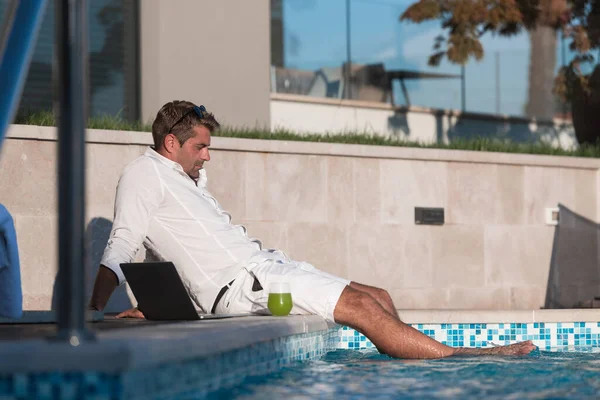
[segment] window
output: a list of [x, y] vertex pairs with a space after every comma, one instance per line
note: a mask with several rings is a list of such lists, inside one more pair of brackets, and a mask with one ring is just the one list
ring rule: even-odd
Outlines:
[[[88, 46], [89, 56], [89, 116], [105, 115], [120, 116], [125, 119], [134, 120], [139, 119], [138, 48], [138, 31], [137, 27], [138, 9], [138, 0], [96, 0], [88, 2], [89, 8], [88, 24], [89, 30]], [[30, 66], [18, 112], [27, 113], [53, 109], [55, 77], [54, 69], [55, 39], [54, 2], [48, 2]], [[4, 15], [11, 0], [0, 0], [0, 15]]]

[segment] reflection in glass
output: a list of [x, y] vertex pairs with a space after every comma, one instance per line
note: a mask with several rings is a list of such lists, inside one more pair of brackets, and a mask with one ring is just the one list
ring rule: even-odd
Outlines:
[[[272, 0], [272, 51], [271, 88], [272, 92], [340, 99], [349, 98], [367, 101], [389, 103], [398, 106], [418, 106], [436, 109], [461, 109], [464, 102], [467, 111], [492, 114], [525, 115], [528, 94], [531, 45], [527, 31], [512, 38], [482, 37], [486, 57], [480, 62], [469, 62], [465, 68], [464, 82], [461, 76], [461, 67], [443, 60], [438, 67], [428, 66], [428, 60], [433, 51], [434, 38], [443, 32], [437, 20], [417, 24], [399, 21], [400, 16], [414, 0]], [[561, 57], [561, 46], [557, 46], [557, 70], [561, 65], [569, 62], [573, 55], [569, 52], [565, 57]], [[557, 102], [557, 115], [564, 112], [563, 106]]]
[[[90, 116], [105, 115], [120, 116], [125, 119], [134, 120], [138, 118], [137, 67], [137, 35], [136, 31], [137, 7], [135, 0], [96, 0], [88, 2], [89, 8], [88, 24], [89, 28], [89, 37], [88, 42], [89, 54]], [[53, 2], [49, 2], [44, 17], [32, 58], [19, 109], [20, 114], [53, 110], [53, 76], [55, 28]], [[4, 15], [10, 0], [0, 0], [0, 16]]]

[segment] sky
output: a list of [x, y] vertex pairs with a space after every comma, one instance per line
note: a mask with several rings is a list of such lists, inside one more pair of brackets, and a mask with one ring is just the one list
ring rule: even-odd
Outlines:
[[[460, 67], [446, 62], [435, 68], [427, 66], [427, 58], [432, 52], [434, 38], [442, 32], [439, 21], [417, 24], [399, 21], [399, 16], [414, 1], [408, 0], [350, 0], [351, 52], [352, 61], [358, 63], [371, 63], [384, 62], [386, 69], [404, 69], [433, 72], [460, 74]], [[501, 114], [522, 115], [526, 101], [529, 61], [529, 39], [525, 32], [510, 39], [485, 36], [482, 41], [486, 52], [482, 62], [471, 61], [466, 67], [466, 103], [468, 111], [495, 112], [498, 108]], [[285, 67], [314, 70], [322, 67], [337, 67], [346, 60], [346, 0], [283, 0]], [[407, 82], [411, 104], [430, 107], [459, 109], [461, 105], [460, 79], [452, 80], [424, 80]], [[405, 100], [400, 96], [399, 104]]]

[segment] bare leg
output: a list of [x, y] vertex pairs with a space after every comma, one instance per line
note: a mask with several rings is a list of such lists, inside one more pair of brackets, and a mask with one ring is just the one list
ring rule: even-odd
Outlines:
[[514, 355], [527, 354], [534, 350], [535, 346], [529, 341], [507, 346], [484, 349], [476, 349], [454, 348], [444, 345], [434, 340], [402, 322], [384, 309], [382, 305], [367, 293], [348, 286], [343, 291], [334, 311], [334, 318], [337, 323], [349, 326], [365, 334], [377, 347], [380, 351], [397, 358], [424, 359], [439, 358], [462, 354], [469, 355]]
[[[372, 286], [362, 284], [352, 281], [349, 286], [360, 291], [368, 294], [381, 305], [381, 307], [391, 315], [397, 319], [400, 320], [399, 316], [391, 298], [386, 290], [382, 289]], [[376, 346], [377, 350], [382, 354], [387, 354], [382, 349]]]
[[399, 319], [399, 314], [398, 316], [397, 310], [389, 294], [386, 290], [379, 288], [362, 284], [352, 281], [349, 286], [360, 291], [365, 292], [372, 296], [387, 312]]

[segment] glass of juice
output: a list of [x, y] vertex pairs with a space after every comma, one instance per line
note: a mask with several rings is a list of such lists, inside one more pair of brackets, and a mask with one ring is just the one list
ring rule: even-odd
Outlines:
[[273, 316], [288, 316], [293, 306], [292, 298], [289, 283], [284, 283], [278, 282], [276, 283], [271, 283], [269, 287], [268, 308]]

